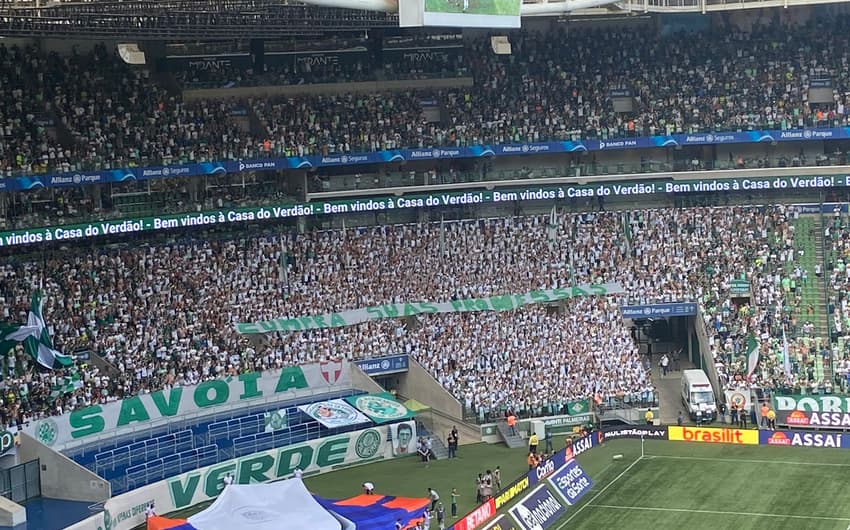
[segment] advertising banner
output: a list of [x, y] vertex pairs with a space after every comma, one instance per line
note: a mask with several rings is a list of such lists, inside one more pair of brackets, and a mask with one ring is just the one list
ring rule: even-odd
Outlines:
[[395, 373], [407, 372], [409, 368], [409, 359], [407, 355], [394, 355], [375, 359], [362, 360], [353, 362], [367, 375], [372, 376], [377, 376]]
[[518, 530], [515, 524], [508, 515], [499, 515], [496, 519], [487, 525], [483, 530]]
[[349, 397], [345, 398], [346, 401], [361, 411], [373, 421], [377, 424], [412, 419], [415, 415], [415, 413], [406, 408], [403, 404], [398, 402], [390, 393], [383, 392], [381, 393], [371, 394]]
[[521, 0], [424, 0], [423, 22], [424, 26], [444, 26], [461, 28], [466, 27], [497, 28], [519, 28], [521, 24], [520, 15]]
[[[217, 497], [224, 486], [223, 479], [229, 473], [233, 475], [235, 484], [263, 483], [290, 477], [298, 467], [306, 474], [323, 473], [354, 465], [392, 457], [387, 439], [387, 427], [378, 427], [310, 441], [230, 460], [179, 475], [129, 492], [109, 499], [105, 505], [105, 512], [100, 516], [108, 522], [105, 527], [111, 530], [128, 530], [145, 523], [145, 508], [153, 501], [159, 513], [170, 513]], [[97, 525], [86, 526], [81, 524], [75, 527], [97, 529]]]
[[495, 507], [498, 511], [500, 509], [511, 501], [516, 497], [527, 490], [531, 485], [530, 478], [531, 472], [528, 474], [515, 481], [510, 485], [505, 487], [494, 497]]
[[765, 445], [797, 446], [804, 447], [833, 448], [850, 448], [850, 435], [838, 433], [806, 432], [804, 431], [772, 431], [762, 430], [760, 433], [760, 444]]
[[366, 63], [370, 60], [368, 49], [363, 46], [356, 46], [351, 48], [310, 51], [280, 51], [264, 52], [264, 58], [265, 64], [271, 66], [288, 66], [295, 72], [303, 72], [316, 67], [335, 66], [347, 62], [361, 62]]
[[417, 453], [417, 431], [415, 421], [408, 421], [406, 422], [393, 424], [389, 426], [391, 435], [393, 456], [405, 456]]
[[527, 293], [502, 295], [476, 299], [454, 300], [447, 302], [412, 302], [401, 304], [388, 304], [333, 313], [248, 323], [240, 323], [236, 325], [236, 332], [243, 334], [295, 331], [348, 326], [372, 320], [406, 317], [420, 314], [487, 311], [510, 311], [526, 305], [552, 302], [581, 296], [601, 296], [624, 293], [620, 284], [589, 284], [571, 287], [532, 291]]
[[[591, 449], [597, 445], [598, 434], [592, 433], [583, 436], [573, 441], [571, 445], [564, 451], [560, 451], [555, 455], [556, 463], [556, 467], [559, 467], [575, 457]], [[559, 461], [558, 459], [563, 459]]]
[[476, 530], [493, 517], [496, 513], [495, 503], [493, 497], [479, 506], [474, 510], [456, 522], [451, 528], [451, 530]]
[[527, 496], [510, 508], [509, 512], [522, 530], [544, 530], [553, 524], [564, 515], [565, 509], [563, 505], [550, 491], [545, 484], [541, 484]]
[[[377, 196], [369, 198], [295, 203], [290, 202], [259, 207], [229, 208], [197, 212], [144, 217], [130, 217], [116, 220], [43, 227], [0, 232], [0, 248], [59, 241], [63, 242], [112, 235], [121, 235], [184, 228], [201, 228], [215, 225], [240, 224], [279, 220], [292, 218], [364, 212], [374, 212], [463, 205], [484, 205], [504, 202], [552, 200], [576, 197], [610, 197], [690, 192], [704, 190], [790, 189], [843, 187], [850, 185], [850, 175], [841, 177], [787, 178], [730, 178], [687, 181], [646, 181], [522, 188], [476, 191], [452, 191], [396, 196]], [[659, 313], [649, 316], [673, 316], [666, 309], [659, 309]], [[675, 307], [682, 307], [683, 314], [690, 311], [685, 304], [671, 304]], [[639, 314], [633, 313], [628, 318], [640, 318]], [[0, 178], [0, 192], [5, 184]], [[427, 312], [423, 307], [417, 312]]]
[[264, 372], [245, 373], [233, 378], [206, 381], [194, 386], [176, 387], [147, 394], [142, 394], [102, 405], [95, 405], [58, 416], [40, 419], [27, 425], [23, 430], [43, 443], [57, 450], [61, 450], [70, 442], [85, 443], [87, 438], [106, 435], [116, 435], [137, 429], [144, 424], [159, 425], [188, 414], [214, 414], [219, 407], [247, 406], [262, 398], [273, 398], [280, 393], [280, 399], [290, 399], [349, 386], [351, 381], [347, 360], [295, 366]]
[[214, 72], [243, 69], [249, 68], [253, 66], [253, 59], [250, 53], [234, 53], [232, 54], [198, 55], [171, 55], [164, 58], [165, 63], [168, 70], [174, 72], [184, 71], [193, 72]]
[[730, 294], [738, 296], [749, 296], [750, 292], [750, 284], [748, 280], [742, 279], [735, 279], [730, 281]]
[[623, 318], [633, 319], [650, 318], [660, 318], [682, 316], [693, 316], [697, 314], [697, 303], [676, 303], [674, 304], [660, 304], [646, 305], [622, 306], [621, 311]]
[[746, 445], [759, 445], [759, 430], [718, 428], [706, 427], [668, 426], [668, 439], [674, 441]]
[[324, 401], [298, 406], [298, 409], [328, 428], [335, 428], [361, 424], [370, 423], [370, 419], [342, 399], [333, 399], [335, 400]]
[[574, 505], [593, 487], [593, 482], [581, 467], [577, 461], [572, 460], [549, 477], [548, 481], [568, 505]]
[[597, 438], [599, 443], [611, 440], [624, 438], [633, 439], [638, 439], [642, 438], [647, 439], [665, 440], [668, 439], [668, 430], [667, 426], [627, 426], [616, 426], [607, 428], [597, 433]]
[[[582, 140], [536, 143], [487, 145], [349, 153], [210, 162], [136, 168], [120, 168], [48, 175], [35, 175], [0, 179], [0, 191], [22, 191], [48, 187], [63, 187], [165, 178], [197, 176], [254, 171], [268, 171], [368, 164], [394, 163], [408, 161], [492, 157], [519, 155], [582, 152], [627, 149], [662, 148], [686, 145], [712, 145], [728, 143], [758, 143], [824, 141], [850, 138], [850, 127], [828, 129], [770, 130], [723, 133], [707, 133], [598, 140]], [[681, 186], [675, 183], [640, 186], [603, 186], [606, 195], [643, 195], [653, 193], [674, 193], [763, 190], [821, 189], [847, 185], [848, 176], [807, 176], [803, 177], [766, 177], [731, 179], [698, 179], [687, 181]], [[577, 194], [570, 197], [593, 197], [595, 185], [571, 187]], [[219, 64], [226, 65], [209, 61], [209, 67]], [[433, 0], [447, 3], [453, 0]]]
[[850, 397], [810, 395], [795, 395], [793, 396], [775, 396], [773, 401], [777, 424], [792, 426], [804, 426], [850, 428]]

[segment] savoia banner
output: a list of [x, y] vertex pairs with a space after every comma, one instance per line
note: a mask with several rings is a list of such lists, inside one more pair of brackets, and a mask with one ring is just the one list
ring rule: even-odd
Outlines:
[[620, 294], [625, 292], [619, 284], [608, 283], [606, 284], [588, 284], [566, 288], [539, 290], [521, 294], [509, 294], [484, 298], [457, 300], [446, 302], [412, 302], [401, 304], [388, 304], [333, 313], [322, 314], [249, 323], [240, 323], [235, 326], [238, 333], [247, 334], [295, 331], [348, 326], [371, 320], [404, 317], [428, 313], [441, 313], [487, 311], [510, 311], [526, 305], [544, 303], [578, 297]]
[[233, 475], [235, 484], [263, 483], [290, 477], [296, 468], [311, 474], [328, 472], [349, 466], [392, 457], [392, 452], [388, 443], [388, 427], [383, 426], [310, 441], [234, 459], [186, 473], [134, 490], [110, 499], [106, 502], [104, 512], [71, 527], [75, 530], [129, 530], [145, 522], [145, 508], [154, 501], [157, 511], [162, 514], [173, 512], [217, 497], [223, 487], [223, 479], [229, 472]]
[[837, 427], [844, 428], [850, 427], [850, 397], [807, 395], [796, 395], [792, 396], [774, 396], [774, 405], [777, 416], [777, 423], [782, 425], [797, 426]]
[[140, 394], [123, 400], [73, 411], [62, 415], [39, 420], [22, 429], [43, 443], [60, 451], [70, 442], [79, 440], [84, 444], [87, 437], [106, 434], [117, 435], [146, 423], [164, 422], [171, 418], [206, 409], [213, 413], [216, 407], [245, 402], [246, 407], [252, 400], [273, 398], [280, 393], [280, 399], [288, 399], [315, 394], [322, 390], [329, 391], [336, 387], [350, 385], [350, 369], [347, 361], [339, 361], [289, 367], [279, 370], [241, 374], [236, 377], [206, 381], [197, 385], [158, 391], [150, 394]]

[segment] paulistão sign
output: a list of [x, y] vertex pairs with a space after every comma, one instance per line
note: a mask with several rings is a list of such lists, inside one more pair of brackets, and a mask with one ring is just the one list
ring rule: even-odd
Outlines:
[[350, 372], [347, 362], [342, 361], [296, 366], [264, 372], [243, 373], [236, 377], [206, 381], [197, 385], [158, 391], [150, 394], [142, 394], [103, 405], [96, 405], [61, 415], [42, 419], [27, 426], [23, 430], [45, 444], [59, 450], [72, 441], [85, 442], [86, 438], [104, 434], [117, 435], [137, 428], [143, 424], [179, 417], [188, 413], [208, 409], [211, 415], [217, 407], [245, 402], [246, 407], [253, 400], [260, 398], [270, 398], [280, 393], [280, 399], [291, 399], [300, 396], [316, 394], [319, 390], [329, 391], [335, 386], [346, 386], [350, 384]]
[[625, 292], [619, 284], [608, 283], [606, 284], [588, 284], [572, 287], [532, 291], [524, 294], [509, 294], [484, 298], [457, 300], [446, 302], [412, 302], [401, 304], [388, 304], [334, 313], [271, 320], [252, 323], [240, 323], [235, 325], [238, 333], [245, 334], [298, 331], [309, 329], [318, 329], [348, 326], [372, 320], [405, 317], [419, 314], [488, 311], [510, 311], [526, 305], [552, 302], [576, 297], [593, 296], [605, 296]]

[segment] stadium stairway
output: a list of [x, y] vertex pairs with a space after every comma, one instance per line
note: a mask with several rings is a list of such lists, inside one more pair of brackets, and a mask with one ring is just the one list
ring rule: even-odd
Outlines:
[[511, 435], [507, 423], [504, 421], [500, 421], [496, 423], [497, 429], [508, 447], [512, 449], [515, 448], [524, 447], [526, 444], [525, 440], [519, 435]]
[[430, 438], [432, 442], [432, 450], [435, 460], [448, 459], [448, 450], [442, 438], [428, 430], [422, 422], [417, 421], [417, 437]]
[[[818, 262], [825, 268], [826, 261], [824, 253], [824, 246], [822, 216], [818, 215], [802, 215], [795, 222], [795, 241], [798, 251], [803, 250], [803, 255], [798, 254], [788, 272], [795, 266], [799, 266], [808, 273], [808, 281], [801, 285], [801, 296], [802, 304], [797, 316], [800, 321], [811, 321], [815, 326], [815, 337], [825, 338], [829, 337], [828, 316], [826, 310], [826, 290], [825, 275], [818, 279], [814, 274], [815, 266]], [[832, 378], [831, 366], [823, 361], [819, 354], [815, 366], [815, 371], [817, 379]]]
[[[826, 311], [826, 286], [824, 278], [817, 278], [814, 273], [816, 263], [825, 264], [823, 241], [823, 228], [820, 216], [817, 216], [801, 216], [795, 223], [795, 239], [799, 250], [803, 250], [803, 255], [796, 258], [795, 263], [808, 272], [808, 281], [802, 285], [801, 291], [802, 299], [802, 320], [812, 320], [815, 326], [815, 335], [825, 337], [828, 333], [828, 325]], [[806, 315], [806, 309], [810, 306], [814, 309], [813, 315]]]

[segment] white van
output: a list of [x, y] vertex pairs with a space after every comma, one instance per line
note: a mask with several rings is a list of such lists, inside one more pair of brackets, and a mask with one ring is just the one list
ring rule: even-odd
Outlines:
[[707, 376], [704, 371], [696, 369], [691, 369], [682, 371], [681, 386], [682, 384], [682, 399], [685, 406], [691, 419], [696, 420], [697, 416], [697, 412], [701, 412], [702, 421], [714, 421], [717, 417], [717, 407], [715, 398], [711, 384]]

